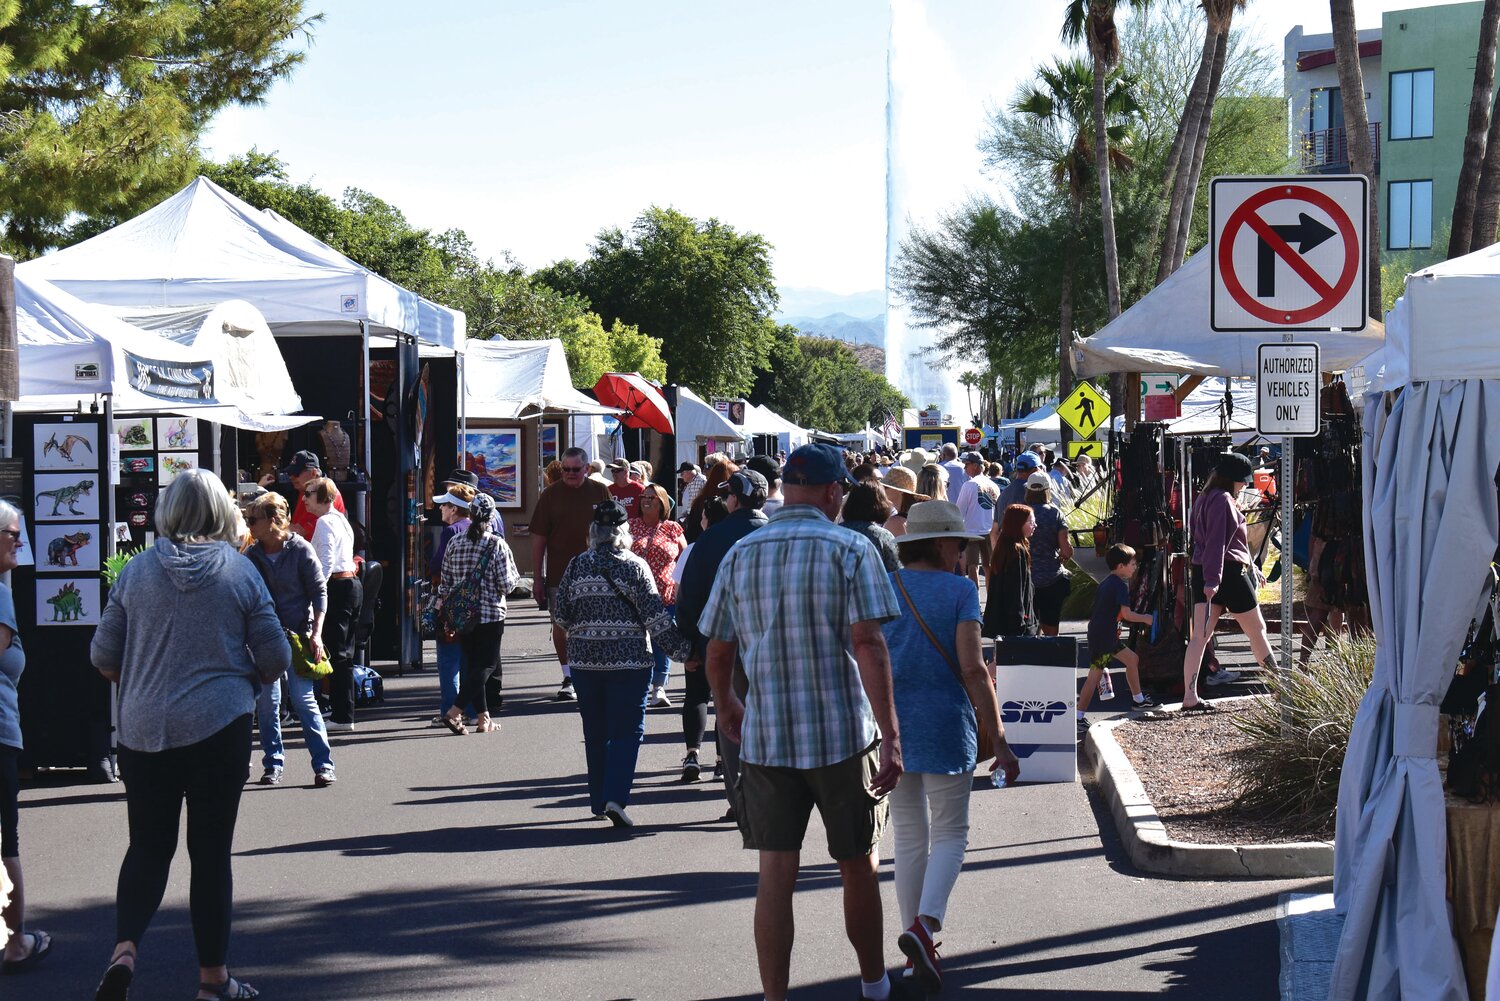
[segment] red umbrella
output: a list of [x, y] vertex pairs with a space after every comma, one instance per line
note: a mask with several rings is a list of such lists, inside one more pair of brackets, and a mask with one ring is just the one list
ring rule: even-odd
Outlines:
[[648, 428], [664, 434], [673, 434], [674, 426], [668, 404], [657, 388], [637, 373], [605, 373], [592, 389], [596, 397], [603, 405], [627, 411], [621, 420], [625, 426], [635, 428]]

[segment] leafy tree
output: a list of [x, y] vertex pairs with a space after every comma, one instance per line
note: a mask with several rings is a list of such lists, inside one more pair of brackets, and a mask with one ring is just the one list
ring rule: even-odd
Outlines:
[[71, 216], [116, 220], [128, 218], [185, 184], [198, 166], [197, 139], [216, 113], [227, 106], [260, 101], [274, 81], [289, 75], [304, 56], [291, 46], [295, 35], [307, 37], [321, 16], [306, 14], [302, 0], [101, 0], [87, 3], [70, 0], [0, 1], [0, 186], [5, 248], [32, 257], [57, 244]]
[[1450, 259], [1468, 253], [1472, 242], [1476, 196], [1483, 168], [1491, 122], [1491, 109], [1494, 87], [1497, 44], [1500, 39], [1500, 0], [1485, 0], [1480, 21], [1479, 37], [1461, 169], [1456, 188], [1457, 192], [1450, 227], [1450, 237], [1447, 255]]
[[588, 313], [571, 321], [572, 330], [563, 331], [561, 337], [574, 385], [581, 388], [592, 388], [606, 372], [636, 372], [653, 381], [665, 382], [666, 366], [659, 354], [660, 340], [642, 335], [636, 328], [617, 322], [606, 332], [597, 313]]
[[675, 210], [651, 206], [626, 231], [613, 227], [600, 232], [585, 262], [562, 261], [535, 276], [557, 290], [585, 297], [608, 323], [620, 320], [660, 339], [671, 379], [707, 397], [738, 397], [750, 390], [756, 369], [765, 365], [776, 328], [770, 318], [778, 300], [769, 258], [770, 246], [760, 234], [742, 233], [716, 219], [698, 221]]
[[[1351, 172], [1366, 175], [1372, 195], [1368, 200], [1368, 302], [1370, 311], [1378, 310], [1382, 300], [1381, 293], [1379, 198], [1373, 196], [1379, 189], [1375, 171], [1374, 150], [1369, 128], [1368, 113], [1364, 100], [1356, 97], [1365, 93], [1362, 70], [1358, 50], [1358, 41], [1353, 0], [1330, 0], [1330, 18], [1340, 87], [1344, 95], [1357, 95], [1345, 104], [1346, 131], [1348, 135]], [[1492, 221], [1489, 228], [1491, 243], [1495, 227]], [[1475, 236], [1479, 236], [1482, 226], [1475, 225]]]
[[863, 367], [849, 344], [832, 339], [801, 336], [794, 327], [782, 326], [775, 330], [767, 367], [758, 372], [749, 400], [766, 406], [797, 425], [835, 432], [850, 432], [862, 429], [866, 424], [880, 424], [888, 413], [898, 414], [911, 403], [881, 375]]

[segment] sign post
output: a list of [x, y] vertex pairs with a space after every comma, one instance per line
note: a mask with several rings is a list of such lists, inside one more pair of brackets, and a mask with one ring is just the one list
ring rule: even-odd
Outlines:
[[1320, 373], [1318, 345], [1295, 342], [1294, 331], [1364, 330], [1368, 314], [1365, 256], [1368, 184], [1361, 174], [1282, 177], [1216, 177], [1211, 183], [1211, 269], [1210, 326], [1215, 331], [1279, 331], [1281, 342], [1260, 344], [1257, 361], [1257, 424], [1260, 434], [1280, 438], [1282, 451], [1278, 490], [1283, 560], [1280, 671], [1290, 671], [1294, 645], [1291, 556], [1294, 480], [1293, 440], [1319, 433]]

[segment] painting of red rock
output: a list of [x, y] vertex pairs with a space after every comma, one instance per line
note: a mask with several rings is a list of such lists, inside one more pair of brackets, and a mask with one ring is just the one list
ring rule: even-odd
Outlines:
[[483, 430], [470, 428], [464, 436], [464, 466], [479, 477], [479, 489], [493, 497], [500, 508], [518, 508], [523, 505], [520, 490], [521, 436], [519, 429]]

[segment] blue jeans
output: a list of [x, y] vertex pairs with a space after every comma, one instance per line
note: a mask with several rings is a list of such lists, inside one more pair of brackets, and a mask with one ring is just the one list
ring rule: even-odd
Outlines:
[[[657, 687], [665, 687], [669, 678], [670, 670], [670, 660], [666, 654], [653, 639], [652, 647], [655, 666], [651, 676], [650, 684], [653, 689]], [[676, 605], [666, 605], [667, 614], [674, 614]]]
[[458, 694], [464, 666], [464, 657], [462, 643], [458, 642], [448, 643], [439, 640], [435, 643], [437, 668], [440, 685], [441, 712], [446, 714], [453, 704]]
[[584, 733], [590, 803], [594, 814], [602, 814], [609, 801], [627, 807], [639, 751], [645, 731], [645, 715], [651, 668], [618, 670], [574, 670], [572, 674]]
[[[311, 755], [314, 772], [333, 767], [329, 742], [316, 698], [314, 681], [300, 677], [290, 669], [282, 675], [288, 685], [292, 708], [298, 717], [307, 747]], [[279, 770], [285, 766], [280, 721], [281, 684], [273, 682], [263, 686], [257, 702], [258, 722], [263, 753], [262, 768]]]

